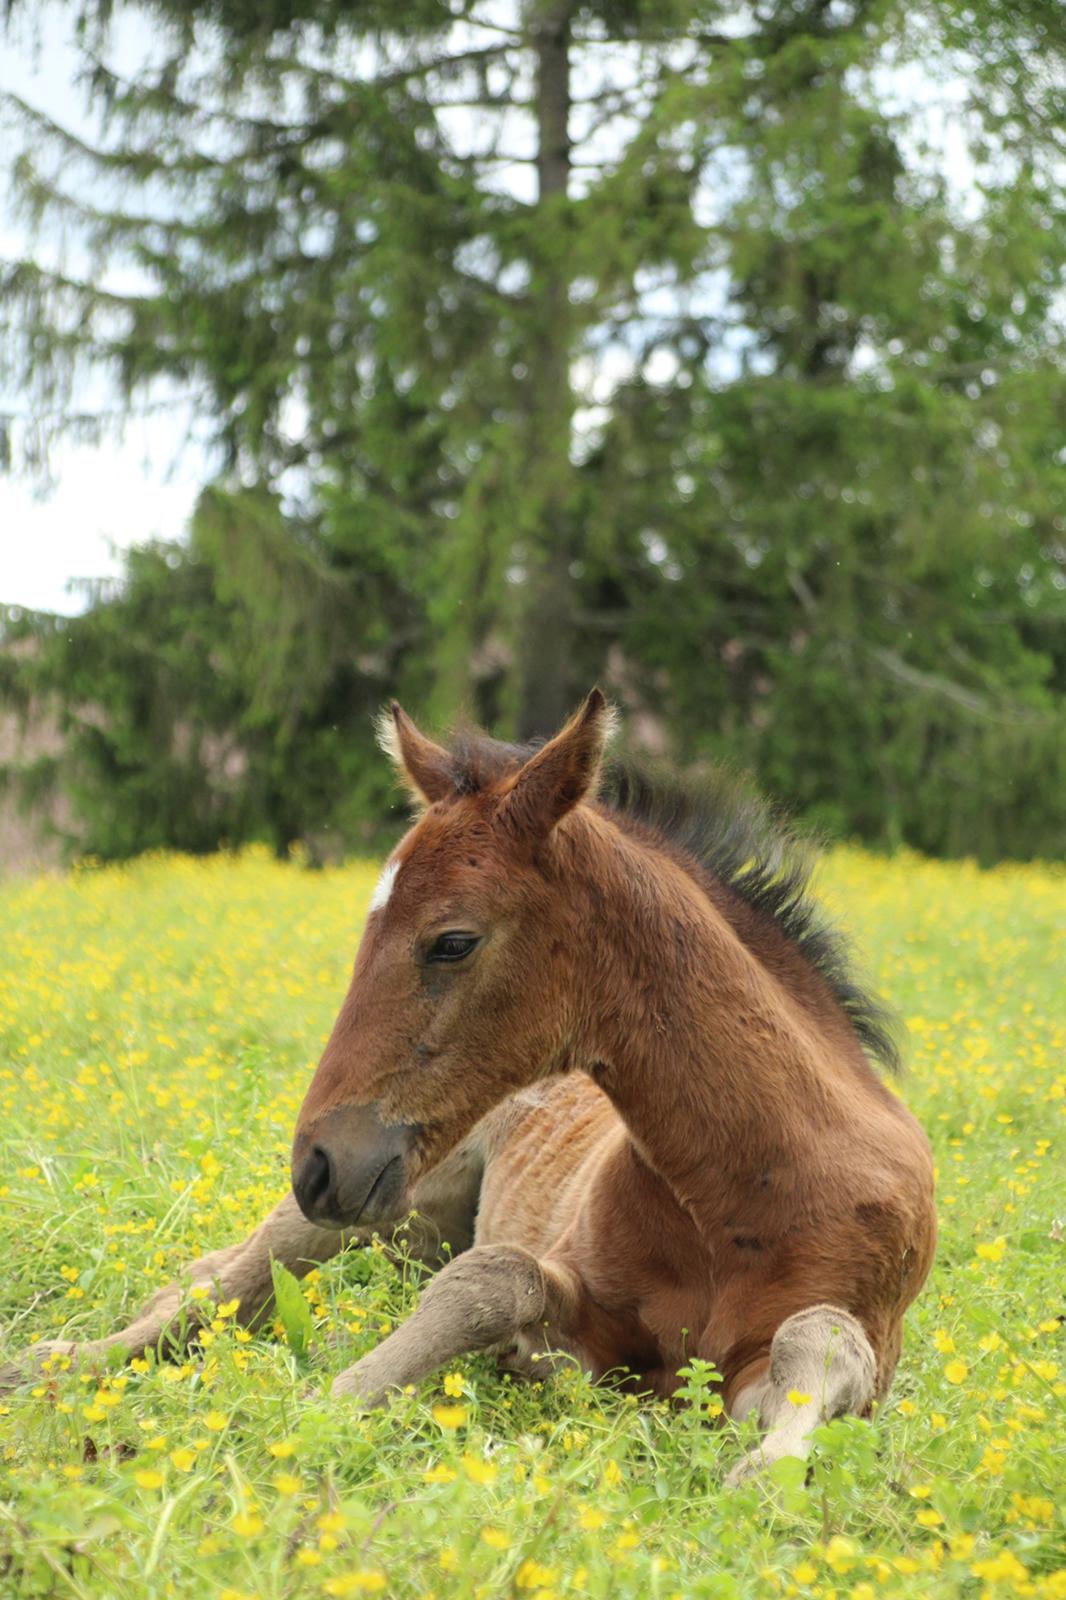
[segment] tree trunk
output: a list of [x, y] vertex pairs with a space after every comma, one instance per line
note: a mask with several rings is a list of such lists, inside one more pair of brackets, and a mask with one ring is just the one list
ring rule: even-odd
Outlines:
[[538, 196], [533, 291], [538, 299], [535, 337], [530, 352], [529, 418], [525, 489], [529, 511], [525, 532], [526, 557], [517, 651], [517, 724], [520, 739], [554, 733], [570, 708], [574, 635], [572, 561], [572, 473], [570, 447], [573, 407], [570, 380], [571, 320], [564, 211], [570, 168], [570, 20], [572, 0], [534, 8], [532, 35], [537, 61], [536, 107]]

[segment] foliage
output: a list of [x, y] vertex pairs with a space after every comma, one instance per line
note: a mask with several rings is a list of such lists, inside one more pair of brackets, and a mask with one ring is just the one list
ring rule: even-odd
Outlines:
[[[385, 809], [364, 769], [370, 707], [399, 692], [442, 721], [463, 705], [504, 733], [547, 733], [598, 677], [685, 761], [728, 754], [786, 802], [836, 831], [948, 853], [1059, 853], [1065, 817], [1066, 563], [1062, 291], [1066, 22], [1049, 0], [912, 5], [886, 0], [733, 7], [720, 0], [388, 7], [156, 0], [157, 55], [128, 77], [108, 57], [110, 7], [77, 7], [98, 138], [75, 138], [9, 96], [20, 202], [44, 227], [33, 259], [8, 264], [0, 298], [8, 389], [26, 398], [8, 430], [17, 462], [40, 463], [55, 430], [85, 425], [79, 379], [102, 375], [129, 406], [194, 394], [219, 462], [186, 550], [173, 553], [176, 606], [196, 588], [204, 611], [188, 640], [208, 637], [249, 779], [229, 839], [336, 831], [353, 842]], [[188, 840], [98, 768], [95, 791], [80, 783], [86, 846], [104, 853]], [[953, 93], [969, 181], [951, 185], [925, 145], [931, 89]], [[199, 722], [203, 655], [172, 676], [174, 722]], [[41, 679], [66, 700], [60, 656], [42, 646]], [[128, 689], [101, 713], [125, 745]], [[144, 787], [166, 788], [166, 762], [145, 751]], [[78, 246], [65, 264], [48, 256], [57, 224]], [[207, 769], [193, 809], [218, 808]]]
[[[165, 846], [208, 852], [222, 842], [265, 838], [281, 854], [299, 838], [314, 858], [356, 841], [369, 843], [390, 811], [389, 777], [373, 741], [372, 719], [379, 699], [365, 681], [322, 660], [343, 620], [342, 598], [309, 552], [278, 538], [278, 514], [273, 504], [246, 493], [238, 502], [240, 515], [280, 545], [275, 581], [233, 582], [224, 563], [236, 504], [204, 494], [188, 549], [149, 545], [131, 552], [122, 588], [71, 620], [13, 614], [8, 621], [7, 691], [30, 717], [53, 708], [63, 741], [59, 753], [38, 759], [23, 779], [30, 800], [61, 783], [78, 817], [70, 846], [107, 859]], [[380, 634], [383, 613], [378, 609], [365, 634]], [[369, 592], [373, 580], [364, 574], [360, 588]], [[238, 563], [247, 552], [235, 541]]]
[[275, 1311], [290, 1349], [299, 1361], [306, 1357], [314, 1337], [314, 1323], [309, 1306], [297, 1278], [277, 1260], [271, 1262]]
[[[473, 1358], [368, 1417], [327, 1399], [330, 1376], [370, 1347], [413, 1303], [419, 1273], [376, 1250], [349, 1253], [304, 1280], [302, 1300], [316, 1330], [310, 1370], [295, 1359], [281, 1323], [253, 1340], [222, 1305], [200, 1353], [178, 1367], [142, 1362], [80, 1381], [61, 1364], [0, 1408], [4, 1592], [25, 1597], [146, 1592], [284, 1597], [371, 1594], [460, 1600], [474, 1594], [721, 1597], [799, 1593], [1053, 1599], [1065, 1594], [1062, 1166], [1066, 1088], [1061, 990], [1066, 881], [1060, 868], [941, 865], [904, 855], [888, 862], [849, 850], [832, 855], [823, 876], [830, 900], [862, 936], [878, 981], [906, 1018], [912, 1067], [902, 1090], [931, 1135], [939, 1171], [940, 1247], [932, 1278], [907, 1319], [905, 1351], [889, 1401], [872, 1423], [846, 1418], [823, 1428], [810, 1484], [794, 1462], [731, 1494], [721, 1484], [747, 1436], [712, 1424], [719, 1402], [706, 1364], [691, 1363], [688, 1410], [635, 1400], [566, 1372], [541, 1385], [517, 1386]], [[282, 1192], [294, 1115], [341, 994], [377, 868], [363, 863], [311, 877], [258, 852], [205, 859], [162, 857], [4, 888], [0, 924], [7, 952], [0, 1001], [7, 1069], [0, 1078], [4, 1139], [4, 1357], [39, 1336], [98, 1334], [119, 1322], [194, 1255], [247, 1232]]]

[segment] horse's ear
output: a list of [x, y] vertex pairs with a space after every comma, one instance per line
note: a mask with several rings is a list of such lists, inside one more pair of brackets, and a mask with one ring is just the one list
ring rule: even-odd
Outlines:
[[380, 744], [393, 763], [398, 777], [419, 804], [428, 805], [455, 793], [451, 759], [447, 751], [422, 734], [396, 701], [378, 718], [378, 735]]
[[545, 838], [558, 821], [587, 796], [595, 793], [605, 746], [613, 728], [615, 714], [600, 690], [594, 687], [580, 709], [558, 735], [536, 752], [516, 773], [502, 799], [499, 815], [518, 835]]

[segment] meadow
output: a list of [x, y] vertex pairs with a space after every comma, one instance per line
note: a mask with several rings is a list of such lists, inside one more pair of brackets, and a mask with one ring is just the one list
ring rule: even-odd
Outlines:
[[[905, 1021], [908, 1071], [898, 1088], [923, 1121], [936, 1149], [941, 1236], [935, 1272], [908, 1318], [904, 1353], [890, 1398], [873, 1421], [842, 1419], [823, 1429], [810, 1477], [794, 1462], [729, 1493], [721, 1483], [748, 1435], [713, 1423], [719, 1404], [706, 1371], [691, 1371], [687, 1409], [640, 1402], [570, 1374], [522, 1387], [472, 1358], [371, 1416], [328, 1401], [329, 1378], [377, 1341], [414, 1302], [420, 1273], [376, 1249], [345, 1254], [303, 1282], [315, 1334], [308, 1352], [297, 1315], [252, 1339], [223, 1303], [188, 1361], [77, 1373], [60, 1362], [0, 1404], [0, 1593], [4, 1596], [198, 1596], [240, 1600], [375, 1594], [423, 1600], [779, 1596], [1066, 1596], [1066, 871], [1053, 867], [946, 864], [836, 850], [820, 869], [822, 895], [854, 934], [868, 969]], [[1, 1360], [38, 1338], [109, 1333], [194, 1255], [247, 1233], [287, 1187], [287, 1149], [297, 1108], [343, 990], [377, 868], [365, 863], [313, 873], [255, 852], [197, 860], [166, 856], [0, 887]]]

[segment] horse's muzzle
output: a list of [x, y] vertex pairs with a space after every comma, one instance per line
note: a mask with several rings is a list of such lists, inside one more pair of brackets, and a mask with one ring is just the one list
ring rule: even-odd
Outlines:
[[339, 1107], [322, 1115], [295, 1136], [291, 1166], [293, 1194], [307, 1220], [325, 1227], [353, 1227], [394, 1219], [402, 1213], [407, 1187], [407, 1159], [420, 1131], [417, 1125], [383, 1123], [374, 1105]]

